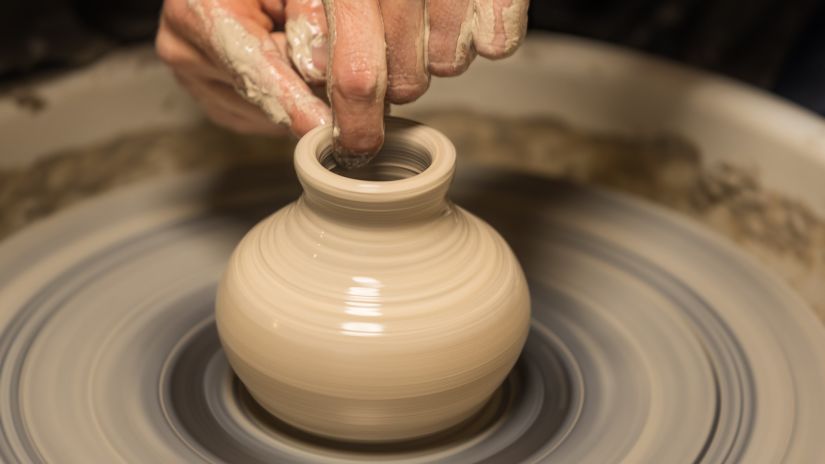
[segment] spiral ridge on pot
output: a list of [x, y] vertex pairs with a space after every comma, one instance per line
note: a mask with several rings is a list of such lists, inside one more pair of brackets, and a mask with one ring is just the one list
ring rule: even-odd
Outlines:
[[[404, 179], [368, 180], [331, 173], [323, 164], [324, 147], [317, 140], [331, 141], [328, 127], [311, 132], [296, 148], [296, 166], [306, 194], [254, 227], [236, 248], [220, 286], [216, 305], [218, 331], [231, 364], [253, 396], [270, 412], [294, 426], [339, 439], [370, 441], [409, 439], [437, 432], [469, 418], [481, 408], [514, 365], [527, 336], [530, 309], [529, 294], [523, 272], [508, 245], [488, 224], [445, 199], [455, 157], [448, 140], [432, 129], [404, 122], [388, 124], [386, 149], [395, 150], [387, 165], [377, 164], [378, 172], [412, 174]], [[397, 151], [397, 147], [413, 145], [419, 150]]]
[[0, 245], [0, 455], [2, 462], [130, 462], [291, 463], [436, 462], [440, 463], [599, 462], [658, 463], [817, 462], [825, 451], [819, 432], [825, 427], [824, 371], [811, 367], [825, 365], [825, 330], [805, 303], [736, 248], [688, 220], [633, 198], [523, 175], [507, 175], [488, 169], [461, 169], [451, 193], [458, 202], [496, 226], [519, 257], [530, 284], [533, 320], [522, 356], [501, 387], [473, 418], [440, 434], [402, 443], [370, 444], [323, 440], [283, 423], [261, 408], [234, 375], [220, 346], [213, 316], [216, 285], [234, 246], [255, 223], [300, 194], [286, 164], [282, 169], [253, 169], [233, 174], [166, 178], [114, 192], [35, 225]]

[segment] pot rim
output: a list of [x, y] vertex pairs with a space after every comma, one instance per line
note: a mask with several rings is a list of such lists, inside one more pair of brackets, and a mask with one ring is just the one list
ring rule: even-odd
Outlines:
[[456, 154], [454, 145], [444, 134], [433, 128], [414, 121], [389, 116], [385, 120], [385, 141], [383, 150], [390, 150], [394, 147], [402, 147], [420, 153], [426, 153], [430, 164], [422, 171], [407, 178], [392, 180], [364, 180], [345, 176], [332, 171], [322, 163], [322, 159], [331, 150], [333, 129], [331, 125], [316, 127], [301, 138], [295, 149], [294, 162], [298, 178], [305, 190], [314, 191], [339, 199], [371, 203], [395, 202], [422, 196], [435, 191], [443, 190], [450, 182], [454, 173]]

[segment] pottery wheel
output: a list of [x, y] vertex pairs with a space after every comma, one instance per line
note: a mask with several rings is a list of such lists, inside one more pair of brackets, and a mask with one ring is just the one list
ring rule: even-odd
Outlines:
[[200, 175], [157, 180], [104, 195], [30, 227], [0, 245], [0, 460], [7, 462], [362, 462], [366, 460], [409, 462], [794, 462], [817, 462], [825, 453], [825, 330], [807, 306], [776, 279], [723, 240], [676, 215], [628, 197], [540, 179], [465, 168], [454, 184], [452, 199], [492, 223], [509, 240], [523, 264], [531, 286], [534, 321], [524, 353], [509, 378], [479, 415], [451, 431], [412, 442], [382, 445], [358, 445], [321, 440], [290, 428], [259, 409], [231, 372], [220, 348], [212, 316], [215, 287], [229, 254], [244, 232], [257, 220], [297, 197], [299, 191], [288, 167], [278, 171], [215, 176]]

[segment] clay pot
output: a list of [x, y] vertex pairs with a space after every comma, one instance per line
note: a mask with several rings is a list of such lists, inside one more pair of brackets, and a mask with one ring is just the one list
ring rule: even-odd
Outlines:
[[508, 245], [488, 224], [447, 200], [446, 194], [454, 172], [455, 148], [439, 131], [413, 122], [389, 118], [384, 149], [369, 166], [338, 174], [331, 153], [331, 127], [316, 128], [300, 140], [295, 151], [295, 167], [304, 192], [300, 198], [257, 224], [236, 247], [219, 288], [216, 305], [218, 333], [230, 363], [255, 400], [284, 422], [316, 434], [345, 440], [368, 441], [402, 440], [430, 434], [462, 422], [481, 408], [513, 366], [525, 342], [530, 318], [530, 301], [524, 274]]

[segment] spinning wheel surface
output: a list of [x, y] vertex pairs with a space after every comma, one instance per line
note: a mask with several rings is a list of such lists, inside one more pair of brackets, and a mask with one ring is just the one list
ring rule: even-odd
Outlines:
[[409, 462], [814, 462], [825, 453], [820, 434], [825, 425], [825, 329], [801, 300], [730, 245], [683, 218], [628, 197], [521, 175], [503, 175], [483, 169], [464, 169], [453, 186], [452, 197], [459, 204], [487, 220], [505, 236], [523, 264], [531, 286], [534, 319], [526, 348], [515, 370], [487, 406], [472, 420], [444, 433], [412, 442], [382, 445], [358, 445], [321, 440], [290, 428], [257, 407], [231, 372], [222, 353], [212, 318], [215, 287], [233, 246], [255, 221], [297, 197], [299, 190], [285, 169], [220, 177], [202, 175], [158, 180], [110, 193], [29, 227], [0, 245], [0, 457], [3, 461], [90, 462], [362, 462], [366, 460]]

